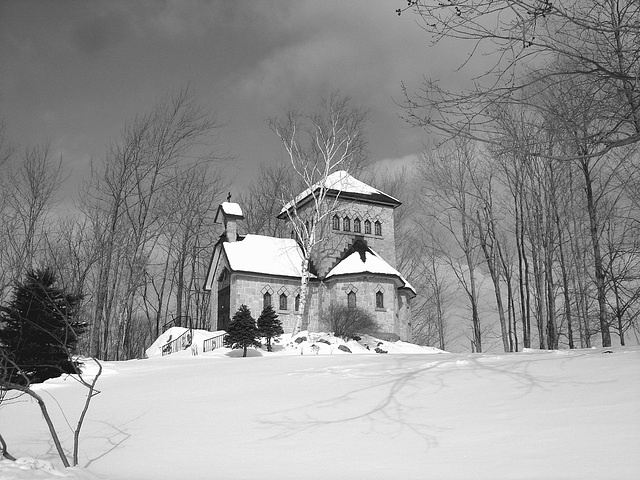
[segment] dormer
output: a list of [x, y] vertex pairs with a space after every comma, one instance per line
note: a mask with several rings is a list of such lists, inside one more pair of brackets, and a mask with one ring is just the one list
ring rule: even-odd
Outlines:
[[237, 225], [237, 221], [244, 219], [242, 210], [239, 204], [228, 201], [220, 204], [215, 217], [214, 222], [219, 224], [221, 220], [225, 229], [224, 234], [228, 242], [235, 242], [238, 238]]

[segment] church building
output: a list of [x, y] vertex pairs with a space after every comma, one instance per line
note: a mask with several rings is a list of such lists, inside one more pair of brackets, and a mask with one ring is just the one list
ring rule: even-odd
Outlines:
[[[323, 331], [322, 314], [331, 304], [343, 304], [353, 308], [360, 307], [370, 312], [381, 327], [377, 337], [392, 340], [411, 341], [411, 299], [416, 296], [415, 290], [396, 268], [396, 255], [394, 229], [394, 211], [402, 202], [356, 179], [344, 171], [338, 171], [326, 178], [327, 200], [332, 206], [331, 213], [324, 223], [318, 227], [320, 241], [312, 250], [307, 303], [307, 324], [302, 325], [302, 330]], [[302, 250], [292, 231], [292, 238], [281, 238], [238, 232], [238, 221], [244, 218], [240, 204], [224, 201], [218, 209], [215, 221], [224, 225], [224, 232], [215, 246], [204, 289], [212, 292], [213, 326], [219, 330], [225, 330], [232, 316], [242, 304], [246, 304], [257, 319], [265, 304], [271, 304], [282, 322], [285, 332], [292, 332], [300, 313], [301, 272], [303, 261]], [[314, 185], [314, 190], [308, 189], [284, 206], [277, 218], [288, 223], [291, 212], [303, 219], [309, 215], [313, 202], [313, 193], [319, 191], [320, 185]]]

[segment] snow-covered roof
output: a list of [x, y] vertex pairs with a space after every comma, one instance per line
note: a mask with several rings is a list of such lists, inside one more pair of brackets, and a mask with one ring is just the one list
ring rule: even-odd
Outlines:
[[415, 294], [415, 290], [409, 282], [396, 270], [370, 248], [366, 248], [363, 252], [355, 250], [336, 265], [326, 276], [327, 279], [334, 276], [365, 273], [389, 275], [397, 277], [402, 283], [402, 287], [410, 289]]
[[242, 210], [238, 203], [230, 202], [222, 202], [217, 210], [214, 222], [218, 223], [218, 219], [221, 211], [227, 217], [232, 217], [241, 219], [244, 218]]
[[228, 215], [240, 216], [244, 216], [241, 208], [239, 204], [238, 203], [230, 202], [222, 202], [221, 207], [224, 213]]
[[224, 242], [222, 245], [232, 271], [241, 271], [279, 276], [296, 277], [301, 277], [301, 269], [303, 258], [301, 250], [295, 240], [286, 238], [278, 238], [259, 235], [247, 234], [242, 241], [232, 242]]
[[[402, 203], [395, 198], [385, 193], [358, 180], [345, 171], [341, 170], [328, 175], [324, 183], [324, 187], [330, 190], [338, 191], [342, 194], [351, 194], [361, 196], [368, 197], [373, 201], [381, 201], [399, 205]], [[324, 182], [320, 181], [308, 188], [301, 193], [293, 200], [284, 205], [279, 214], [280, 215], [301, 202], [311, 195], [316, 190], [322, 186]]]

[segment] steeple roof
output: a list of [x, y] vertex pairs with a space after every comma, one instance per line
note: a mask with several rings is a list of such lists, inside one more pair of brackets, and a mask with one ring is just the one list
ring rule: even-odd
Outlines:
[[[329, 196], [337, 196], [349, 200], [357, 200], [368, 203], [388, 205], [394, 208], [402, 204], [399, 200], [377, 189], [358, 180], [345, 171], [341, 170], [333, 173], [329, 175], [324, 183], [324, 187], [329, 191]], [[278, 215], [278, 218], [285, 218], [286, 212], [295, 206], [298, 208], [304, 204], [311, 200], [312, 194], [321, 188], [324, 182], [320, 181], [305, 190], [301, 193], [293, 200], [289, 202], [283, 207]]]

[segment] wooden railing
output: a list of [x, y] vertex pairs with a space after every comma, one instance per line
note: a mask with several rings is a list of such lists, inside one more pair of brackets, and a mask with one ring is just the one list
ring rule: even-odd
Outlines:
[[226, 332], [223, 332], [215, 336], [207, 339], [203, 343], [203, 352], [211, 351], [217, 348], [221, 348], [223, 345], [224, 337], [226, 334]]
[[162, 350], [162, 354], [163, 356], [183, 350], [187, 348], [191, 345], [192, 339], [192, 334], [191, 330], [188, 330], [176, 338], [163, 345]]

